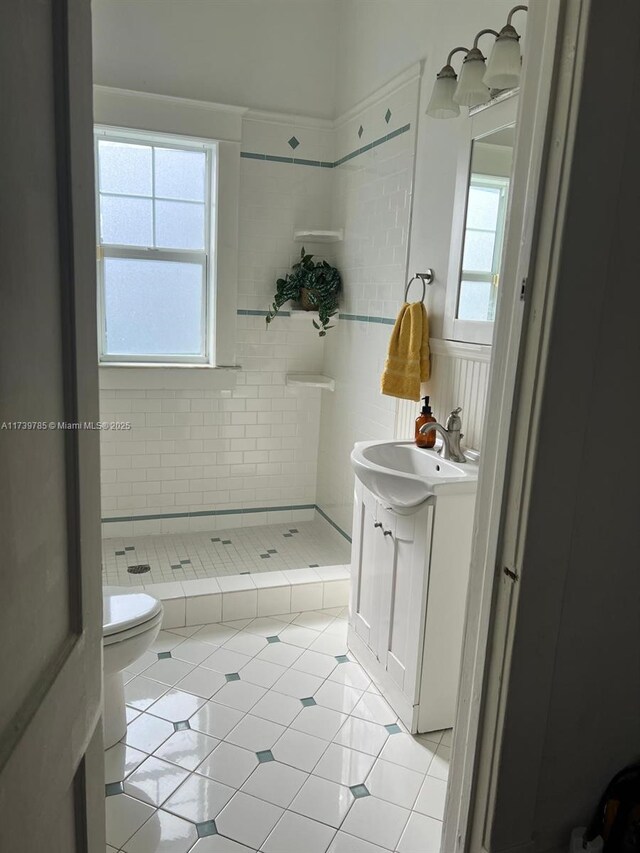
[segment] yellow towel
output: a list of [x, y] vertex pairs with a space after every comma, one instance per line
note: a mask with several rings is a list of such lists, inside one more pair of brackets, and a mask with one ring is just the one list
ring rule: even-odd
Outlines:
[[381, 392], [386, 395], [416, 401], [420, 400], [420, 383], [429, 380], [430, 371], [429, 330], [426, 309], [423, 302], [403, 303], [393, 329], [384, 370], [381, 381]]

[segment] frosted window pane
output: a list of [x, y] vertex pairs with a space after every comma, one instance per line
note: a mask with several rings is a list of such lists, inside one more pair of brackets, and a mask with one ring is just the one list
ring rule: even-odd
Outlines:
[[156, 201], [156, 247], [204, 250], [204, 205], [185, 202], [163, 201]]
[[463, 259], [463, 269], [467, 271], [486, 272], [492, 272], [495, 240], [495, 233], [491, 232], [473, 231], [467, 230], [465, 237], [465, 241]]
[[461, 284], [458, 311], [458, 318], [462, 320], [481, 321], [493, 321], [495, 317], [495, 302], [497, 289], [490, 282], [470, 281], [463, 280]]
[[205, 198], [205, 174], [206, 156], [204, 152], [155, 148], [155, 196], [203, 202]]
[[99, 171], [100, 191], [105, 192], [135, 195], [152, 196], [152, 149], [148, 146], [134, 145], [108, 141], [99, 141]]
[[475, 228], [496, 231], [497, 225], [500, 197], [500, 191], [494, 188], [471, 186], [469, 190], [469, 194], [467, 216], [467, 228]]
[[100, 196], [100, 230], [102, 243], [138, 246], [153, 246], [152, 200], [148, 199], [130, 198], [123, 196]]
[[200, 264], [165, 261], [106, 258], [104, 264], [104, 290], [106, 325], [106, 350], [108, 355], [184, 355], [201, 354], [202, 342], [202, 287], [203, 269]]

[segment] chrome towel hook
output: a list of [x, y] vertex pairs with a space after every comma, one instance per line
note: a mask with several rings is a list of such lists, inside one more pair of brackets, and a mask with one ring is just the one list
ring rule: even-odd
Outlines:
[[433, 283], [435, 276], [433, 269], [429, 268], [425, 273], [417, 273], [410, 279], [405, 288], [404, 301], [407, 302], [407, 297], [411, 285], [417, 278], [422, 282], [422, 296], [420, 301], [423, 303], [426, 295], [426, 286]]

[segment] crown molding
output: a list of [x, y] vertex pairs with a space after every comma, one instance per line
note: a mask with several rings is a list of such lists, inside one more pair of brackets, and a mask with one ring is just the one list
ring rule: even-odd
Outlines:
[[282, 125], [320, 129], [332, 130], [334, 127], [334, 123], [332, 119], [319, 118], [305, 115], [274, 112], [266, 110], [248, 109], [243, 116], [243, 121], [254, 121], [278, 125]]
[[131, 98], [168, 103], [196, 108], [202, 110], [228, 113], [243, 116], [249, 108], [175, 96], [107, 86], [99, 84], [93, 84], [94, 95], [106, 94], [126, 98]]

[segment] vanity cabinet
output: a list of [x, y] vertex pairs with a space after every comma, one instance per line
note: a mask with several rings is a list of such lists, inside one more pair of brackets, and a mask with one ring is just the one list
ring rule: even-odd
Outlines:
[[461, 656], [475, 494], [450, 494], [430, 498], [411, 513], [397, 513], [356, 479], [354, 510], [349, 648], [411, 732], [426, 732], [453, 726]]

